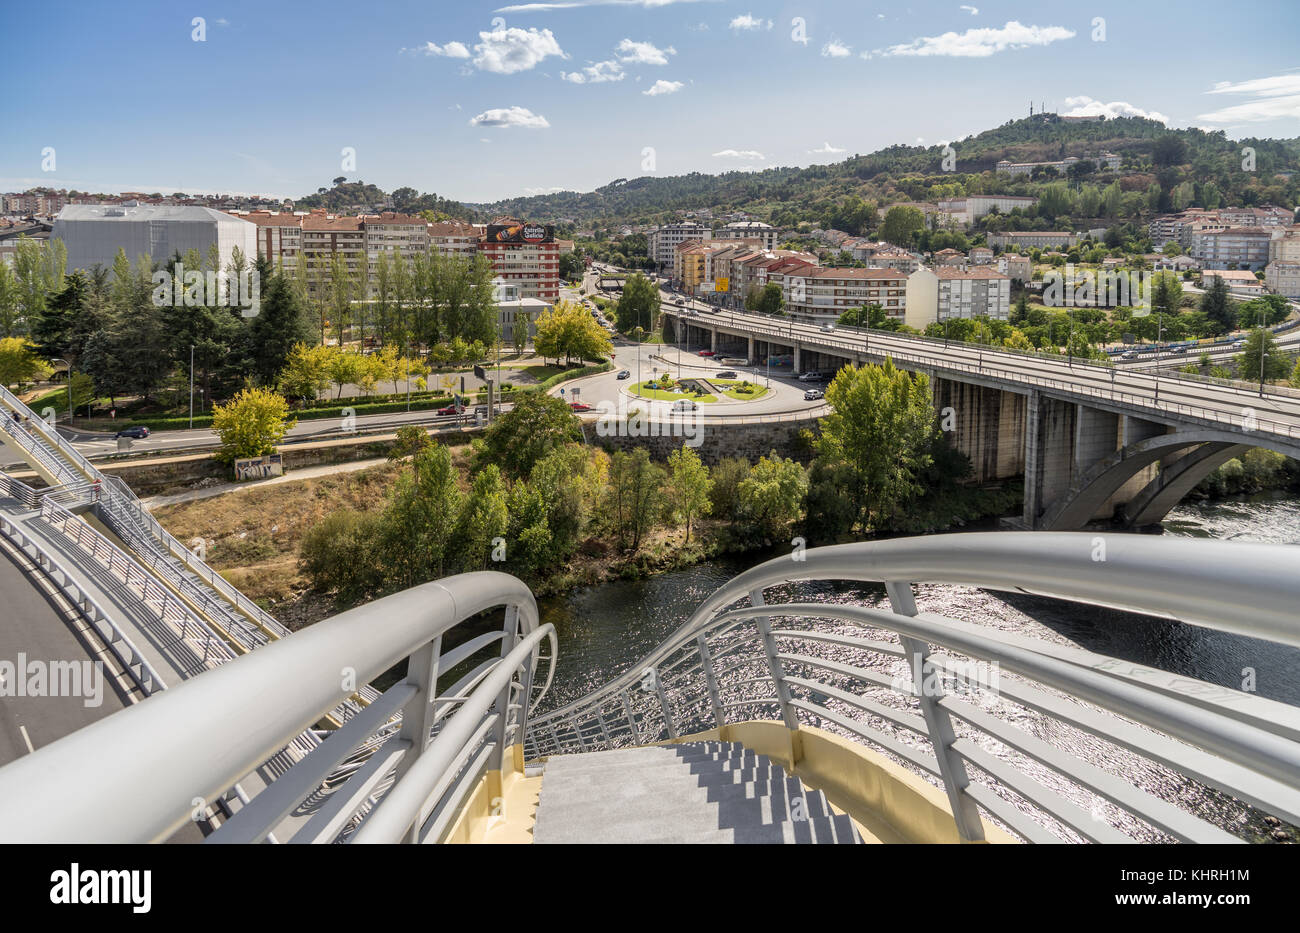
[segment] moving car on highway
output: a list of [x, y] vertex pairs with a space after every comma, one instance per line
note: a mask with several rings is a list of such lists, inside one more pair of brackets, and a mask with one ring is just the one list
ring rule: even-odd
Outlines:
[[150, 437], [150, 429], [145, 426], [132, 426], [119, 431], [114, 435], [115, 439], [125, 438], [140, 439], [144, 439]]
[[629, 370], [622, 370], [618, 372], [617, 377], [618, 380], [622, 380], [630, 378], [631, 374]]
[[822, 381], [823, 377], [821, 373], [816, 371], [810, 371], [802, 374], [797, 377], [799, 381], [810, 382], [817, 382]]

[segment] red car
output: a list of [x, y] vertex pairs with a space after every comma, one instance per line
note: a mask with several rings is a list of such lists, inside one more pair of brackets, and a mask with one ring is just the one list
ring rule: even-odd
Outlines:
[[437, 410], [436, 414], [441, 416], [452, 415], [457, 415], [463, 413], [463, 409], [459, 406], [455, 405], [450, 405]]
[[571, 410], [575, 412], [584, 412], [592, 410], [592, 406], [582, 402], [571, 402], [570, 405]]
[[715, 351], [709, 350], [701, 350], [698, 355], [702, 357], [712, 357], [716, 355]]

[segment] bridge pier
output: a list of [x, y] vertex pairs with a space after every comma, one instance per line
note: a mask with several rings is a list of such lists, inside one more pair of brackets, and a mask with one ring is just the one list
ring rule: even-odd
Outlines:
[[747, 344], [746, 359], [751, 363], [755, 362], [755, 340], [753, 336], [749, 336], [747, 339]]
[[1036, 390], [1031, 390], [1028, 397], [1025, 427], [1025, 468], [1023, 522], [1026, 528], [1037, 529], [1045, 507], [1068, 490], [1071, 470], [1074, 460], [1075, 426], [1077, 410], [1076, 404], [1047, 396]]
[[1026, 396], [1013, 392], [939, 377], [931, 375], [935, 408], [943, 430], [951, 432], [953, 446], [970, 458], [973, 470], [972, 480], [982, 483], [1011, 478], [1024, 473], [1025, 465], [1023, 440], [1026, 415]]

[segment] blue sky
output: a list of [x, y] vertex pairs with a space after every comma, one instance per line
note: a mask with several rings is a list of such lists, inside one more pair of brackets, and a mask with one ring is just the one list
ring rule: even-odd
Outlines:
[[[1300, 136], [1300, 3], [1041, 3], [704, 0], [560, 0], [548, 3], [349, 2], [27, 3], [0, 3], [0, 36], [29, 37], [40, 52], [15, 67], [0, 104], [0, 191], [40, 184], [93, 190], [196, 191], [302, 196], [342, 174], [390, 189], [404, 185], [470, 202], [561, 189], [589, 190], [618, 177], [830, 162], [888, 145], [948, 142], [1027, 114], [1030, 100], [1058, 111], [1158, 114], [1172, 125], [1224, 129], [1231, 136]], [[344, 147], [355, 149], [356, 169], [343, 169]], [[54, 171], [43, 171], [42, 152], [54, 149]], [[194, 41], [196, 15], [204, 18], [204, 41]]]

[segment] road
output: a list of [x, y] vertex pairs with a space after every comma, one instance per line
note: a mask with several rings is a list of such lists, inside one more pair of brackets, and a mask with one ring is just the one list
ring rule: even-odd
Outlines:
[[[5, 602], [5, 624], [0, 626], [0, 661], [17, 664], [21, 652], [29, 662], [71, 661], [84, 662], [92, 656], [56, 608], [16, 564], [8, 552], [0, 548], [0, 590]], [[106, 669], [102, 682], [102, 702], [97, 706], [86, 706], [82, 696], [0, 696], [0, 766], [123, 708], [124, 702], [115, 691], [110, 674]], [[15, 684], [5, 683], [4, 694], [14, 692]]]
[[778, 345], [796, 336], [806, 348], [876, 355], [883, 353], [924, 366], [941, 367], [1041, 387], [1075, 392], [1143, 407], [1170, 415], [1185, 414], [1240, 425], [1249, 414], [1261, 431], [1271, 431], [1300, 440], [1300, 399], [1274, 394], [1261, 397], [1251, 391], [1183, 380], [1143, 371], [1063, 362], [990, 348], [955, 343], [945, 347], [942, 341], [876, 332], [866, 333], [843, 327], [826, 334], [817, 326], [745, 312], [728, 312], [701, 315], [701, 325], [715, 323], [766, 338]]

